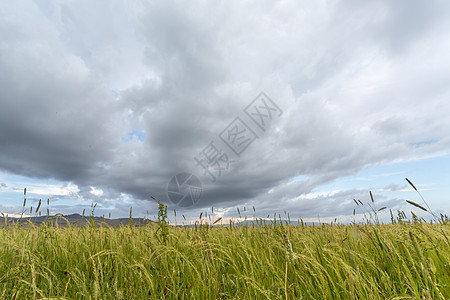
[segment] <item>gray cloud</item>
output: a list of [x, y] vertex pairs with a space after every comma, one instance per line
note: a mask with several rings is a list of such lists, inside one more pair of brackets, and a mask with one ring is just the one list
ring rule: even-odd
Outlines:
[[[448, 25], [446, 10], [437, 3], [404, 2], [347, 2], [322, 6], [316, 2], [250, 3], [192, 3], [185, 5], [171, 1], [133, 4], [117, 1], [107, 6], [86, 1], [70, 4], [30, 3], [6, 5], [0, 19], [0, 169], [35, 178], [52, 178], [77, 184], [80, 190], [77, 196], [123, 211], [131, 202], [144, 208], [151, 195], [165, 201], [167, 184], [171, 177], [181, 171], [192, 172], [201, 178], [204, 187], [202, 200], [193, 209], [212, 206], [225, 208], [250, 203], [261, 208], [262, 214], [283, 206], [295, 213], [312, 216], [350, 213], [353, 209], [350, 200], [363, 191], [352, 190], [312, 200], [298, 198], [335, 179], [354, 174], [368, 166], [448, 152], [450, 141], [447, 137], [450, 125], [446, 115], [450, 108], [448, 99], [449, 36], [443, 25]], [[212, 140], [225, 149], [217, 135], [263, 90], [285, 111], [279, 120], [265, 133], [258, 131], [259, 138], [239, 157], [228, 154], [234, 161], [227, 172], [213, 184], [196, 164], [193, 158]], [[91, 186], [101, 188], [105, 194], [96, 196], [91, 193]], [[286, 184], [299, 175], [307, 177], [293, 185]], [[140, 138], [123, 139], [138, 132], [142, 134]], [[388, 204], [397, 205], [397, 200], [386, 200]]]

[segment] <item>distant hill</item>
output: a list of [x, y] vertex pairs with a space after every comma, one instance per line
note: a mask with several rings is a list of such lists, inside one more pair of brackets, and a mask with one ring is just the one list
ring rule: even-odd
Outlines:
[[[267, 225], [268, 226], [274, 225], [274, 221], [270, 219], [269, 219], [265, 221], [266, 222], [260, 220], [256, 221], [255, 220], [235, 221], [232, 223], [234, 228], [235, 227], [244, 226], [248, 226], [253, 227], [251, 226], [259, 227]], [[280, 223], [280, 220], [276, 220], [276, 225], [280, 225], [281, 224], [285, 226], [289, 224], [292, 226], [300, 226], [303, 224], [296, 221], [292, 221], [284, 220]], [[209, 225], [213, 226], [214, 227], [226, 227], [230, 226], [230, 223], [225, 222], [223, 223], [219, 223], [214, 225], [210, 223]], [[320, 225], [323, 223], [315, 222], [304, 222], [303, 225], [305, 226]], [[190, 223], [192, 224], [182, 225], [177, 225], [177, 227], [194, 227], [197, 225]], [[198, 227], [201, 224], [197, 224]]]
[[[44, 222], [48, 222], [53, 225], [57, 224], [61, 227], [65, 227], [69, 224], [76, 227], [82, 227], [86, 225], [86, 223], [94, 221], [94, 223], [98, 226], [104, 225], [113, 227], [128, 226], [130, 222], [130, 218], [122, 218], [112, 219], [100, 217], [95, 217], [83, 216], [79, 214], [72, 214], [68, 215], [45, 216], [35, 217], [16, 218], [8, 217], [8, 224], [16, 223], [18, 222], [21, 226], [25, 226], [30, 223], [39, 226]], [[255, 226], [257, 227], [267, 225], [273, 225], [274, 221], [269, 219], [264, 222], [260, 220], [256, 221], [252, 220], [238, 221], [233, 222], [233, 227], [244, 226]], [[133, 226], [142, 226], [150, 224], [156, 224], [156, 222], [145, 218], [132, 218], [131, 222]], [[303, 225], [308, 226], [321, 224], [318, 222], [304, 222]], [[5, 218], [0, 216], [0, 227], [5, 227]], [[215, 227], [224, 226], [230, 226], [230, 223], [226, 223], [211, 225]], [[195, 224], [178, 225], [175, 227], [195, 227]], [[302, 224], [292, 220], [290, 223], [291, 226], [298, 226]], [[281, 224], [286, 225], [288, 220], [283, 220]], [[280, 220], [276, 220], [277, 225], [280, 225]]]
[[[50, 224], [59, 226], [64, 227], [70, 224], [77, 227], [82, 227], [86, 225], [86, 223], [94, 221], [98, 226], [105, 225], [115, 227], [129, 225], [130, 221], [130, 218], [124, 218], [112, 219], [100, 217], [95, 217], [83, 216], [79, 214], [72, 214], [70, 215], [42, 216], [36, 217], [13, 218], [9, 217], [8, 218], [0, 217], [0, 227], [5, 226], [5, 220], [7, 219], [8, 224], [17, 223], [17, 222], [22, 226], [32, 223], [37, 226], [38, 226], [45, 222], [49, 222]], [[141, 218], [132, 218], [131, 222], [133, 226], [143, 226], [149, 224], [153, 224], [156, 222], [147, 219]]]
[[[247, 220], [239, 222], [234, 222], [233, 225], [236, 226], [255, 226], [255, 227], [267, 225], [267, 226], [272, 225], [274, 225], [274, 220], [272, 219], [268, 219], [264, 221], [266, 222], [259, 220], [258, 221], [252, 220]], [[297, 221], [291, 220], [290, 222], [287, 220], [283, 220], [280, 224], [280, 220], [276, 220], [276, 224], [278, 225], [283, 224], [281, 225], [286, 225], [290, 224], [292, 226], [298, 226], [302, 224]], [[319, 223], [317, 222], [304, 222], [303, 225], [308, 226], [314, 225], [319, 225]], [[228, 224], [222, 224], [222, 226], [229, 226], [229, 222]]]

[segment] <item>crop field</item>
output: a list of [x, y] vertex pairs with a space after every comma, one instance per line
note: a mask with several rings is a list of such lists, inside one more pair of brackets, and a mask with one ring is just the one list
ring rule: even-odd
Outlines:
[[82, 227], [69, 225], [62, 227], [49, 223], [21, 225], [8, 220], [0, 230], [0, 299], [262, 299], [450, 299], [450, 223], [443, 219], [428, 223], [416, 218], [410, 221], [402, 219], [393, 220], [391, 224], [365, 223], [347, 225], [337, 224], [324, 224], [291, 226], [287, 223], [259, 221], [252, 225], [225, 224], [213, 226], [200, 219], [195, 227], [179, 227], [169, 226], [162, 212], [158, 221], [144, 226], [128, 226], [114, 227], [89, 223]]

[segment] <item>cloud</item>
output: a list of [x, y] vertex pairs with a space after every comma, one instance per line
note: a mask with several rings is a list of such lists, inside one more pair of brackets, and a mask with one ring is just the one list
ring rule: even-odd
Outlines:
[[[447, 113], [450, 109], [448, 83], [450, 36], [445, 29], [449, 19], [443, 3], [399, 2], [303, 2], [193, 3], [183, 4], [172, 1], [133, 4], [117, 1], [105, 5], [88, 1], [66, 4], [25, 2], [5, 4], [0, 21], [0, 106], [0, 168], [5, 171], [38, 179], [54, 178], [78, 186], [77, 197], [125, 207], [130, 204], [122, 195], [127, 195], [132, 203], [150, 199], [150, 194], [165, 201], [167, 184], [172, 176], [182, 171], [193, 172], [203, 181], [203, 198], [193, 209], [215, 206], [225, 209], [251, 202], [266, 212], [282, 206], [313, 216], [349, 213], [350, 205], [341, 204], [363, 191], [353, 190], [311, 199], [301, 197], [312, 193], [318, 187], [371, 166], [404, 160], [447, 154], [450, 144]], [[228, 152], [233, 164], [214, 184], [193, 159], [212, 140], [229, 152], [218, 136], [236, 116], [245, 116], [243, 110], [260, 92], [264, 91], [284, 112], [266, 133], [254, 128], [259, 137], [239, 158]], [[299, 174], [308, 179], [291, 183]]]

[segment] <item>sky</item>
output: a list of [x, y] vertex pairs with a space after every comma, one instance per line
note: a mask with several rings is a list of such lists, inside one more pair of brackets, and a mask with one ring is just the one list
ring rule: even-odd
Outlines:
[[[90, 212], [96, 203], [94, 214], [116, 218], [129, 216], [131, 207], [133, 216], [153, 218], [157, 214], [158, 200], [167, 205], [170, 218], [192, 220], [205, 210], [214, 218], [233, 218], [240, 213], [260, 217], [288, 212], [292, 219], [348, 221], [365, 213], [352, 199], [371, 204], [370, 190], [373, 194], [375, 210], [383, 207], [430, 216], [405, 202], [409, 200], [425, 206], [422, 200], [404, 178], [411, 179], [435, 214], [450, 212], [450, 117], [450, 3], [446, 1], [326, 1], [34, 1], [20, 0], [1, 3], [0, 12], [0, 211], [11, 216], [20, 215], [24, 199], [23, 189], [27, 188], [25, 214], [34, 215], [38, 201], [42, 198], [51, 215]], [[387, 208], [379, 216], [387, 218]]]

